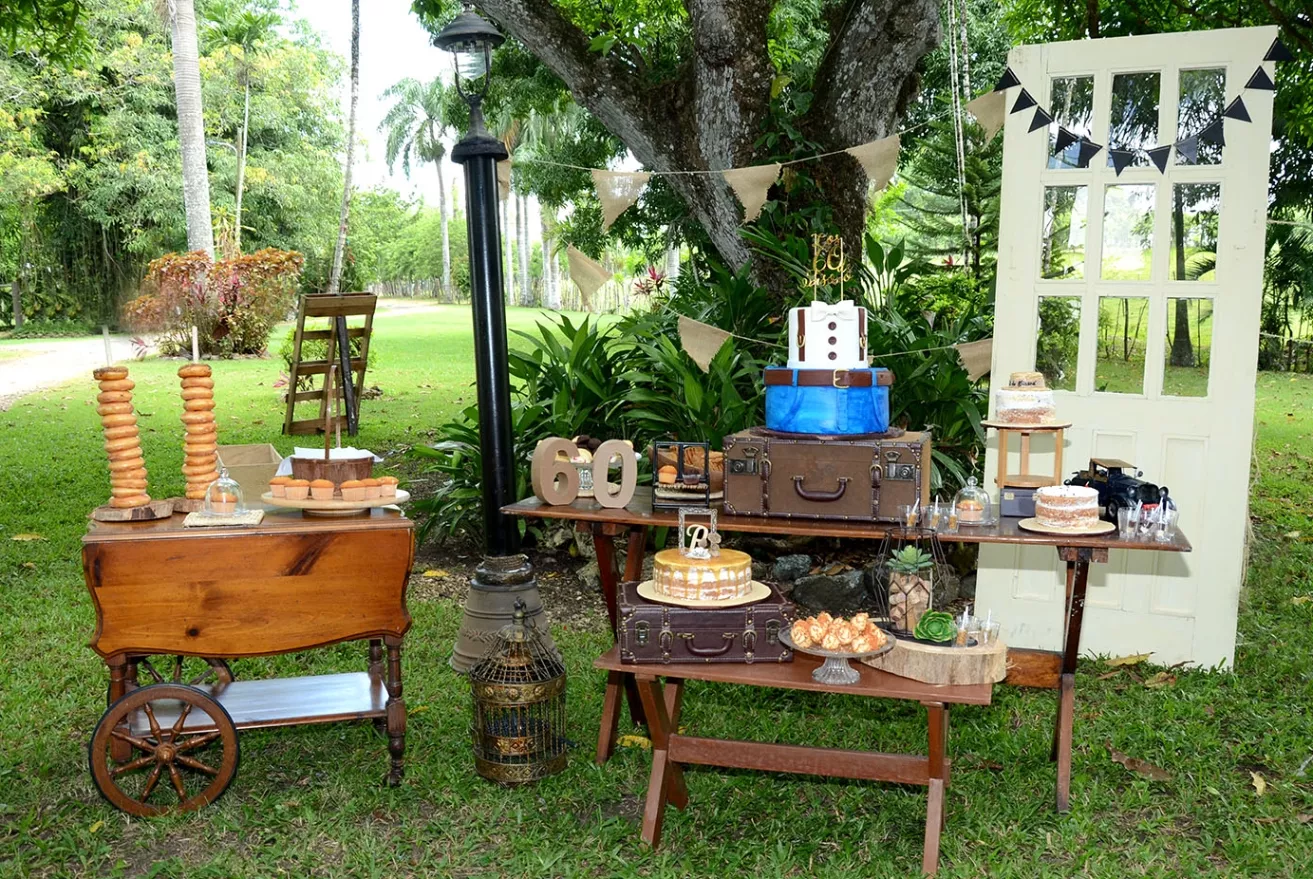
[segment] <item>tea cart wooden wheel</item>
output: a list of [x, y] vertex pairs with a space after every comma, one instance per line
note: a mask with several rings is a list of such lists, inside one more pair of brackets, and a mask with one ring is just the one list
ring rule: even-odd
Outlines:
[[[197, 687], [164, 682], [134, 689], [112, 704], [99, 721], [89, 744], [90, 772], [101, 794], [116, 808], [136, 816], [151, 817], [170, 812], [196, 811], [220, 797], [236, 773], [239, 761], [238, 732], [229, 714], [219, 703]], [[114, 760], [110, 747], [115, 741], [131, 746], [131, 758], [121, 763]]]
[[186, 678], [185, 659], [182, 655], [174, 655], [172, 666], [165, 669], [172, 675], [167, 679], [146, 656], [138, 658], [138, 680], [142, 670], [157, 684], [169, 682], [194, 686], [210, 683], [226, 684], [234, 681], [235, 677], [229, 665], [223, 658], [206, 657], [201, 660], [207, 665]]

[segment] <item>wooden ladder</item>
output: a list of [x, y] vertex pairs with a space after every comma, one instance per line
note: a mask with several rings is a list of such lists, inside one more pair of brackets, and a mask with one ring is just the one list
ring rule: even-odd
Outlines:
[[[346, 427], [346, 413], [330, 416], [330, 407], [335, 401], [330, 400], [326, 379], [320, 379], [320, 387], [299, 391], [301, 380], [315, 376], [327, 376], [330, 366], [339, 364], [336, 333], [331, 322], [327, 329], [305, 330], [306, 318], [365, 318], [362, 326], [348, 327], [348, 339], [361, 339], [359, 356], [350, 360], [351, 372], [349, 378], [340, 375], [332, 396], [342, 397], [341, 383], [345, 380], [352, 381], [354, 388], [355, 415], [358, 424], [376, 301], [376, 295], [367, 293], [350, 293], [341, 295], [315, 294], [303, 296], [298, 313], [290, 370], [283, 435], [311, 434]], [[302, 344], [308, 340], [324, 340], [327, 344], [327, 359], [302, 362]], [[296, 420], [295, 415], [296, 404], [312, 400], [320, 401], [318, 417]]]

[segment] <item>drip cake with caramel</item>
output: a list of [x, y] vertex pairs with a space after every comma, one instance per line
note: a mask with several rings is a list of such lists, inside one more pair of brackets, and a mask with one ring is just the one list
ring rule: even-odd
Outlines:
[[751, 556], [738, 550], [723, 549], [715, 556], [700, 558], [686, 554], [677, 549], [665, 549], [655, 554], [653, 569], [653, 587], [656, 594], [670, 598], [703, 602], [731, 600], [747, 596], [753, 589]]

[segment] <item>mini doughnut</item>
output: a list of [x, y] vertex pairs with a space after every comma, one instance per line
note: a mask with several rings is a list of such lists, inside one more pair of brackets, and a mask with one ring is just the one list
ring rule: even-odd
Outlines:
[[111, 496], [117, 498], [130, 498], [143, 496], [145, 493], [145, 485], [138, 486], [124, 487], [111, 485]]
[[131, 402], [118, 402], [101, 404], [97, 406], [97, 413], [102, 416], [129, 414], [133, 412], [133, 406]]
[[131, 402], [132, 398], [132, 394], [127, 391], [106, 391], [97, 395], [97, 402], [102, 404]]
[[206, 487], [193, 488], [188, 487], [184, 494], [184, 498], [191, 500], [204, 500], [206, 493]]
[[[128, 449], [121, 449], [106, 453], [111, 461], [117, 461], [126, 460], [135, 457], [140, 456], [139, 445], [139, 437], [138, 440], [138, 445]], [[136, 454], [133, 453], [136, 448]]]
[[144, 469], [144, 459], [140, 456], [119, 460], [110, 460], [109, 467], [111, 473], [134, 471], [140, 469]]
[[144, 466], [135, 469], [123, 471], [111, 472], [111, 483], [118, 479], [131, 480], [145, 480], [147, 477], [147, 470]]
[[112, 508], [129, 509], [144, 506], [150, 503], [150, 497], [142, 492], [130, 497], [111, 497], [109, 504]]
[[181, 386], [184, 389], [211, 389], [215, 386], [213, 379], [209, 377], [189, 377], [182, 379]]
[[145, 479], [123, 479], [111, 478], [111, 489], [135, 489], [138, 493], [144, 492], [149, 482]]
[[183, 405], [186, 412], [206, 412], [215, 409], [215, 402], [211, 396], [203, 399], [184, 399]]
[[217, 443], [213, 440], [206, 440], [202, 437], [198, 438], [198, 435], [185, 435], [183, 449], [185, 455], [203, 455], [217, 452]]
[[185, 479], [188, 487], [199, 487], [204, 488], [218, 480], [219, 476], [217, 470], [211, 469], [210, 471], [200, 474], [186, 474]]
[[123, 426], [106, 428], [103, 433], [106, 440], [113, 440], [131, 437], [135, 437], [139, 435], [139, 429], [135, 423]]
[[181, 469], [185, 477], [198, 476], [206, 475], [215, 470], [215, 458], [211, 458], [210, 460], [184, 464]]
[[211, 367], [205, 364], [191, 363], [179, 368], [177, 375], [182, 378], [207, 377], [211, 375]]
[[107, 440], [105, 443], [105, 449], [107, 453], [114, 453], [126, 450], [140, 448], [140, 439], [137, 435], [113, 440]]
[[100, 382], [99, 387], [102, 392], [114, 392], [131, 391], [135, 386], [135, 382], [126, 378], [119, 379]]
[[183, 423], [189, 425], [208, 424], [213, 423], [214, 417], [212, 413], [208, 411], [186, 411], [180, 416]]
[[128, 375], [128, 368], [120, 366], [108, 366], [99, 368], [93, 370], [93, 376], [97, 381], [110, 380], [120, 380], [125, 379]]
[[127, 414], [102, 415], [101, 422], [103, 427], [108, 428], [131, 426], [135, 427], [136, 423], [135, 415]]
[[184, 387], [181, 392], [181, 397], [184, 401], [202, 399], [213, 399], [213, 394], [211, 389], [196, 387], [190, 388]]
[[216, 434], [217, 428], [213, 420], [184, 425], [185, 435], [185, 441], [194, 441], [191, 437], [200, 437], [209, 436], [211, 442]]

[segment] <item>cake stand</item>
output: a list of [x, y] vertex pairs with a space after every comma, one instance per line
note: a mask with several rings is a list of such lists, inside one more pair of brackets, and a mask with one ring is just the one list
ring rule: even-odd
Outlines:
[[856, 653], [845, 651], [831, 651], [816, 647], [801, 648], [796, 645], [788, 628], [780, 630], [780, 640], [793, 651], [824, 658], [824, 663], [812, 672], [813, 680], [829, 685], [851, 685], [860, 681], [860, 672], [849, 665], [849, 660], [860, 660], [884, 655], [893, 649], [896, 643], [896, 638], [888, 632], [884, 632], [886, 640], [882, 647], [872, 652]]
[[1094, 524], [1089, 526], [1066, 527], [1047, 525], [1032, 517], [1021, 519], [1018, 523], [1018, 527], [1023, 530], [1039, 533], [1058, 535], [1083, 536], [1104, 534], [1117, 529], [1116, 523], [1100, 520]]
[[336, 497], [330, 500], [320, 500], [312, 498], [296, 499], [273, 496], [269, 491], [260, 496], [262, 503], [271, 506], [301, 510], [306, 516], [335, 517], [366, 515], [370, 509], [400, 504], [409, 501], [410, 497], [408, 492], [398, 489], [394, 497], [384, 497], [354, 501], [347, 501]]

